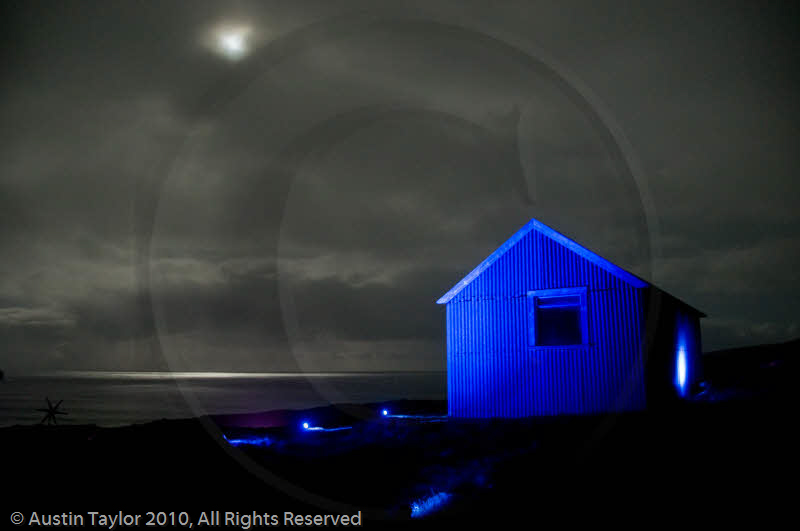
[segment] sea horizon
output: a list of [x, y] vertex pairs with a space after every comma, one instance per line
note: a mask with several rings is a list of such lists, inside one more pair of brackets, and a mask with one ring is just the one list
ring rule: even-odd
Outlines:
[[271, 371], [265, 372], [235, 371], [168, 371], [114, 370], [54, 370], [14, 375], [6, 375], [6, 378], [14, 377], [19, 378], [74, 377], [78, 378], [93, 377], [121, 377], [186, 378], [256, 378], [276, 376], [318, 377], [390, 374], [431, 374], [438, 373], [445, 374], [447, 370], [400, 370], [378, 371], [317, 371], [313, 372], [293, 371]]
[[118, 426], [164, 419], [259, 412], [283, 409], [304, 409], [339, 403], [364, 403], [406, 399], [421, 400], [442, 400], [446, 393], [446, 372], [440, 371], [333, 372], [327, 373], [277, 372], [261, 373], [208, 371], [179, 372], [157, 371], [49, 371], [32, 375], [8, 377], [0, 383], [0, 426], [23, 424], [38, 424], [45, 414], [38, 410], [47, 407], [46, 399], [54, 403], [62, 401], [62, 409], [69, 414], [57, 417], [60, 424], [95, 424], [99, 426]]

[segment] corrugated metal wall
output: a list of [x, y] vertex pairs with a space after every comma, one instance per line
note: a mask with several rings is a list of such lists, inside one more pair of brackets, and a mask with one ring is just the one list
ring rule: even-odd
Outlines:
[[[640, 409], [645, 407], [642, 354], [643, 300], [640, 291], [576, 253], [565, 248], [537, 231], [531, 231], [449, 302], [446, 311], [447, 327], [448, 401], [449, 415], [459, 417], [517, 417], [537, 415], [574, 414]], [[565, 348], [528, 346], [527, 292], [531, 290], [587, 286], [589, 346]]]

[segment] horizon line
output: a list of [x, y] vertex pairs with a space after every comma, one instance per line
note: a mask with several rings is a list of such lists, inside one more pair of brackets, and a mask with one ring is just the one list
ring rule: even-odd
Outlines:
[[15, 375], [17, 376], [40, 377], [104, 377], [113, 376], [128, 377], [179, 378], [253, 378], [277, 376], [317, 377], [332, 376], [342, 376], [367, 374], [440, 373], [446, 373], [446, 369], [438, 370], [396, 370], [374, 371], [335, 371], [325, 372], [321, 371], [311, 372], [283, 371], [257, 372], [235, 371], [149, 371], [133, 370], [129, 371], [121, 370], [57, 370]]

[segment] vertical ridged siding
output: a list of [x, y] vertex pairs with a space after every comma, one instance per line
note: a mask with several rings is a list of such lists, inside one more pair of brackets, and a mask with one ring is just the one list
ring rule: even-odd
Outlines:
[[[451, 300], [447, 304], [446, 312], [449, 415], [460, 417], [517, 417], [538, 415], [581, 414], [645, 408], [642, 350], [643, 305], [642, 292], [583, 257], [536, 231], [531, 231]], [[528, 347], [527, 292], [532, 290], [587, 286], [588, 347]]]

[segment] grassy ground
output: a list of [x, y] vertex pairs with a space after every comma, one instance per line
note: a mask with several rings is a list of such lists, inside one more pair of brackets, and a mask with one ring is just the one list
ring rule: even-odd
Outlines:
[[[188, 511], [196, 521], [201, 511], [322, 514], [362, 512], [364, 527], [420, 527], [424, 522], [438, 528], [450, 523], [502, 522], [533, 525], [551, 520], [620, 526], [736, 522], [751, 516], [763, 522], [795, 513], [798, 444], [793, 361], [743, 367], [759, 385], [744, 385], [748, 379], [710, 366], [720, 383], [695, 401], [669, 411], [587, 417], [511, 420], [424, 422], [417, 419], [382, 418], [379, 412], [385, 406], [393, 413], [441, 414], [444, 403], [411, 402], [333, 407], [271, 415], [278, 425], [268, 428], [249, 428], [246, 417], [157, 422], [120, 429], [89, 426], [3, 428], [0, 432], [4, 462], [4, 505], [11, 511]], [[446, 501], [421, 522], [410, 518], [412, 505], [432, 499]], [[314, 426], [350, 426], [345, 430], [328, 432], [298, 428], [304, 419]], [[229, 439], [258, 438], [263, 444], [234, 447], [221, 436]]]

